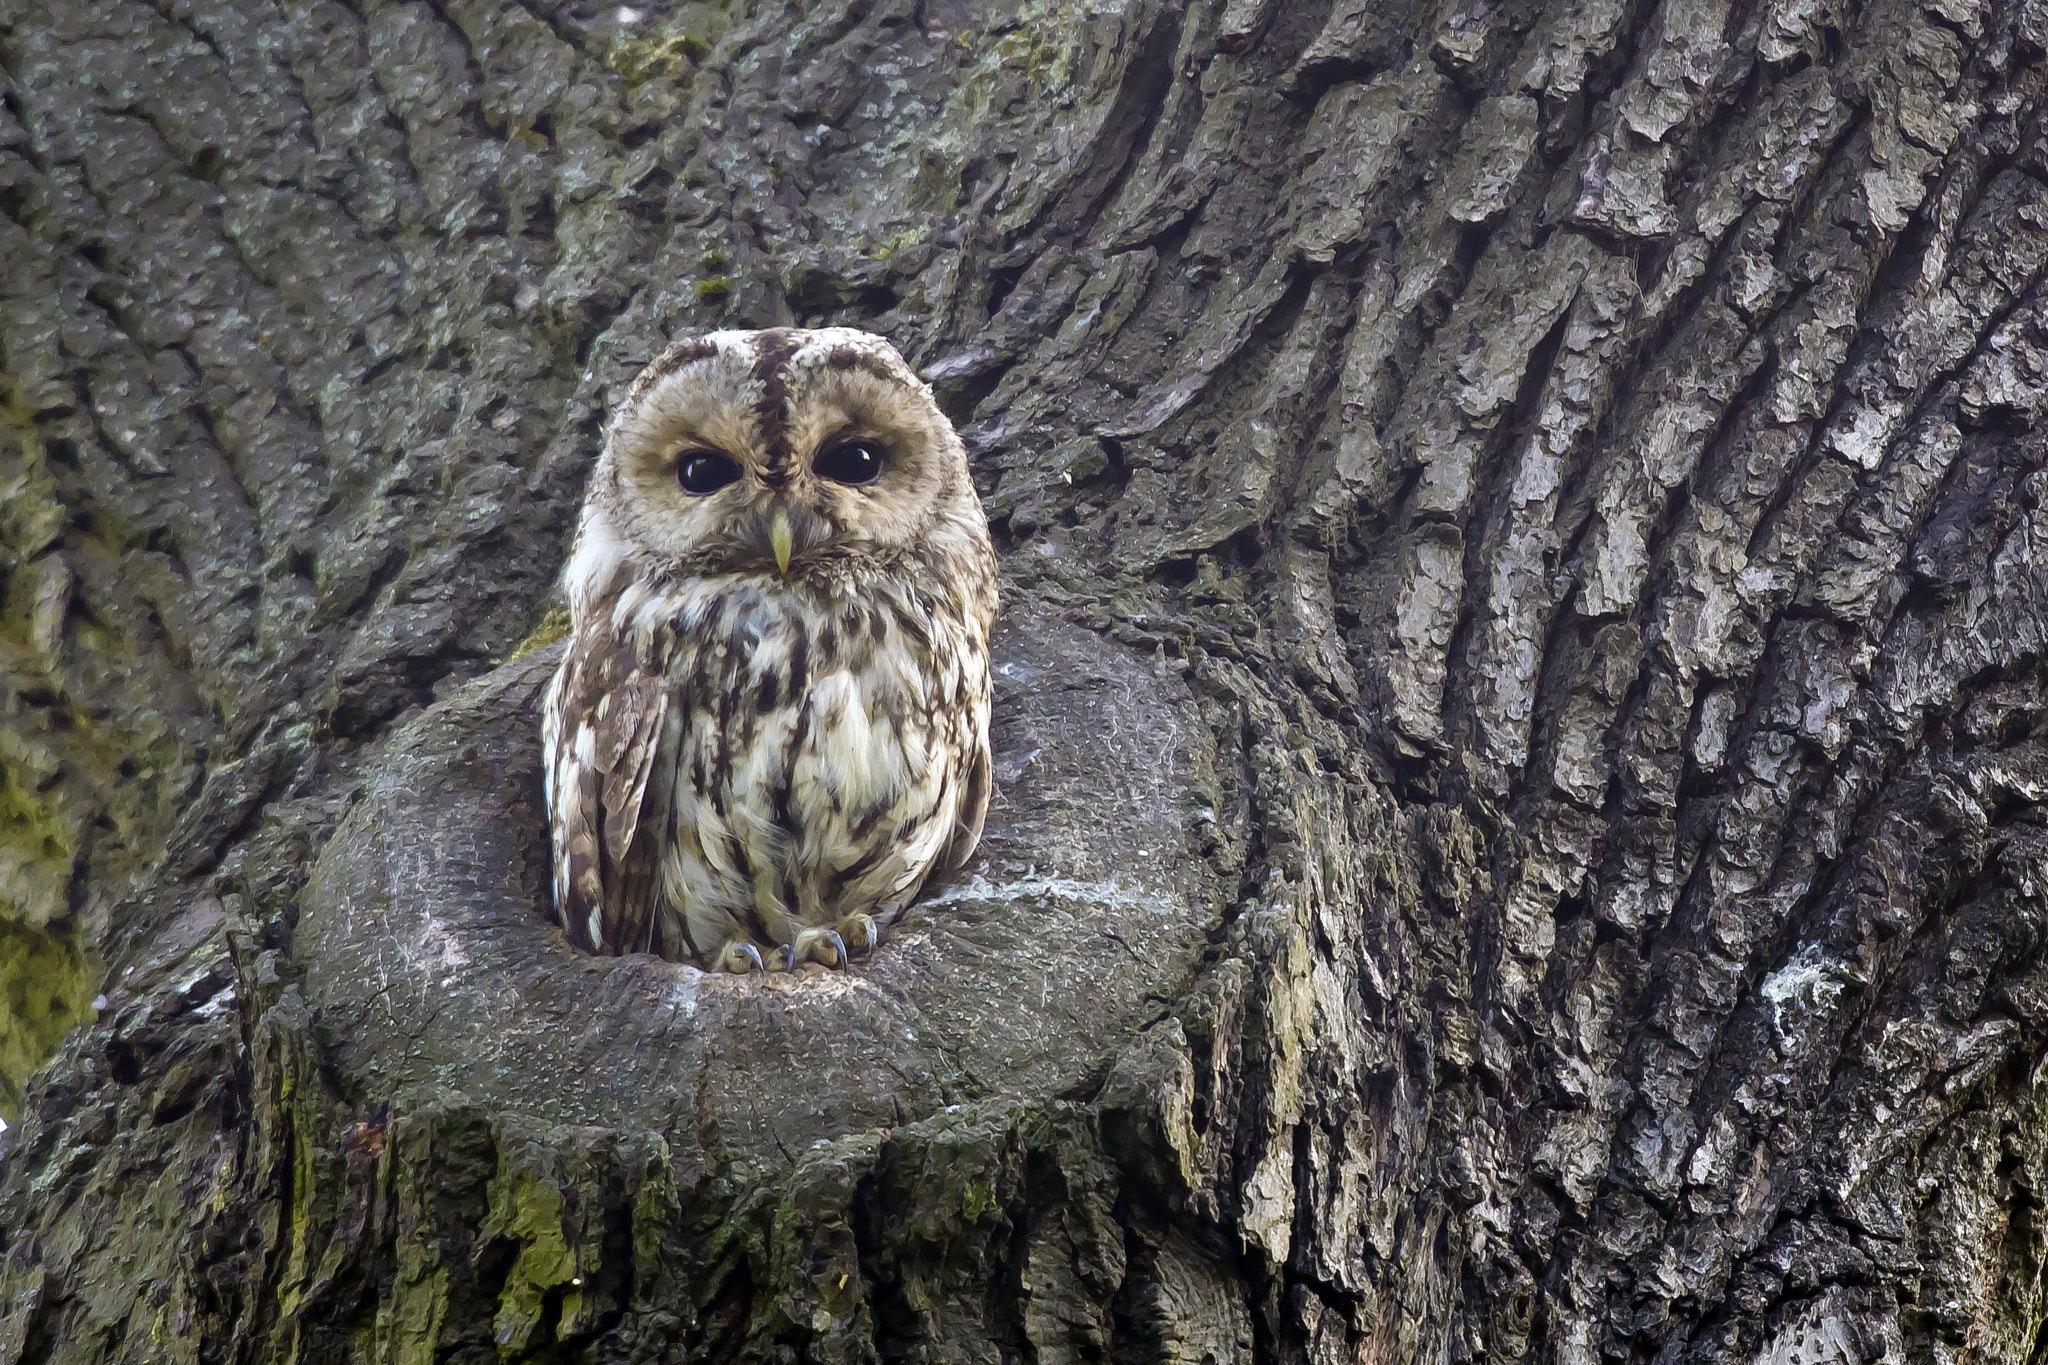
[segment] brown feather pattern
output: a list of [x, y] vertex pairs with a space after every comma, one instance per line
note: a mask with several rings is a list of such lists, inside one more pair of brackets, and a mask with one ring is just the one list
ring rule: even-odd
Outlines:
[[[576, 946], [602, 953], [645, 951], [705, 965], [735, 965], [729, 944], [768, 950], [863, 915], [887, 925], [936, 877], [964, 866], [979, 839], [990, 795], [988, 635], [996, 606], [994, 557], [957, 437], [893, 349], [865, 333], [783, 330], [692, 339], [669, 349], [656, 380], [638, 383], [608, 435], [565, 581], [572, 601], [573, 637], [544, 704], [547, 783], [556, 847], [556, 902], [564, 931]], [[672, 491], [674, 453], [708, 445], [733, 455], [747, 476], [732, 496], [687, 498]], [[807, 463], [849, 431], [891, 454], [872, 491], [829, 486]], [[760, 561], [763, 519], [781, 512], [805, 539], [786, 575]]]

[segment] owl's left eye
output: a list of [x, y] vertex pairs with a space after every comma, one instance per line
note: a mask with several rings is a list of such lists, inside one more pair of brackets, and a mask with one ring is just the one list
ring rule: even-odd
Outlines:
[[677, 473], [678, 481], [684, 490], [693, 494], [704, 495], [712, 493], [738, 479], [742, 475], [738, 464], [728, 457], [711, 451], [685, 452], [679, 461]]
[[865, 442], [848, 442], [829, 449], [819, 455], [813, 465], [818, 474], [837, 483], [856, 486], [869, 483], [879, 476], [884, 464], [883, 454], [879, 447]]

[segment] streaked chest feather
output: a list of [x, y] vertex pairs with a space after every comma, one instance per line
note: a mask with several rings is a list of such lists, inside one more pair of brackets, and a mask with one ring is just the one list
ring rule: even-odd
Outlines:
[[951, 833], [961, 771], [987, 738], [988, 676], [983, 635], [960, 606], [901, 584], [874, 585], [862, 593], [764, 587], [755, 580], [708, 580], [622, 596], [614, 622], [657, 656], [670, 700], [657, 779], [669, 778], [662, 871], [666, 900], [686, 916], [691, 938], [701, 944], [738, 932], [782, 942], [794, 925], [825, 923], [853, 908], [892, 917], [913, 894]]

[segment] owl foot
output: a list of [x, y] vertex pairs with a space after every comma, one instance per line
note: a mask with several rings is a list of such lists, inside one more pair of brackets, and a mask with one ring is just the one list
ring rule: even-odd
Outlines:
[[794, 970], [807, 961], [818, 961], [829, 967], [844, 966], [848, 960], [848, 953], [842, 937], [835, 929], [814, 927], [799, 931], [792, 943], [782, 948], [788, 970]]
[[865, 913], [856, 913], [843, 918], [838, 927], [838, 932], [845, 943], [864, 956], [872, 951], [879, 943], [879, 929], [871, 916]]
[[714, 970], [737, 974], [745, 974], [763, 970], [763, 962], [759, 952], [753, 944], [737, 940], [728, 942], [714, 960]]
[[858, 912], [844, 918], [836, 928], [812, 927], [799, 932], [792, 943], [783, 945], [776, 954], [776, 970], [794, 971], [807, 962], [816, 961], [828, 967], [848, 966], [854, 951], [867, 955], [879, 942], [879, 930], [871, 916]]

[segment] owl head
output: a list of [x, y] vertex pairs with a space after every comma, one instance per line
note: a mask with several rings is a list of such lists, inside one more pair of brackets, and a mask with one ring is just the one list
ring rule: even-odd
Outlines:
[[958, 436], [926, 387], [887, 340], [855, 329], [723, 331], [674, 343], [640, 375], [613, 419], [593, 478], [567, 579], [572, 599], [602, 590], [627, 563], [641, 576], [747, 574], [817, 581], [865, 565], [879, 567], [959, 534], [985, 542], [985, 524]]

